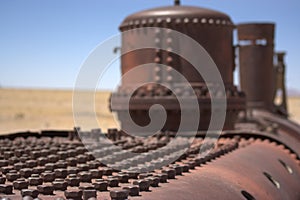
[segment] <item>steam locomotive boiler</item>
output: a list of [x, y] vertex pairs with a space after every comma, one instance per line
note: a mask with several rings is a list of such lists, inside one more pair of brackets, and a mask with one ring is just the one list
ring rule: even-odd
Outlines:
[[[247, 23], [234, 25], [229, 16], [223, 13], [207, 9], [180, 5], [180, 1], [175, 1], [175, 5], [147, 10], [129, 16], [121, 23], [122, 41], [121, 71], [124, 78], [117, 91], [112, 94], [110, 108], [118, 117], [121, 123], [121, 129], [109, 129], [106, 134], [99, 129], [84, 131], [77, 127], [67, 132], [58, 131], [24, 132], [0, 136], [0, 199], [112, 199], [116, 200], [135, 199], [232, 199], [236, 200], [283, 199], [296, 200], [300, 199], [300, 126], [289, 119], [286, 96], [284, 75], [285, 71], [284, 52], [274, 52], [274, 41], [275, 23]], [[146, 132], [156, 131], [150, 136], [143, 138], [141, 130], [154, 120], [161, 121], [160, 116], [152, 119], [148, 111], [155, 104], [163, 105], [166, 113], [166, 121], [158, 132], [150, 127]], [[225, 118], [219, 129], [211, 129], [210, 124], [215, 112], [219, 114], [224, 102]], [[215, 65], [218, 73], [208, 77], [204, 74], [199, 73], [194, 65], [202, 67], [209, 64], [208, 76], [212, 72]], [[240, 87], [234, 86], [233, 75], [236, 65], [240, 69]], [[200, 117], [193, 128], [191, 122], [196, 112], [194, 109], [199, 110]], [[233, 45], [233, 30], [238, 32], [237, 44]], [[201, 45], [199, 52], [192, 48], [194, 42]], [[183, 99], [188, 103], [182, 108], [178, 99]], [[177, 34], [184, 34], [183, 38], [174, 37], [173, 31]], [[192, 107], [188, 102], [196, 102], [196, 106]], [[219, 76], [222, 81], [221, 85], [215, 76]], [[179, 128], [183, 121], [187, 126]], [[197, 135], [189, 136], [194, 130]], [[145, 48], [139, 48], [145, 44]], [[192, 58], [193, 62], [186, 58]]]

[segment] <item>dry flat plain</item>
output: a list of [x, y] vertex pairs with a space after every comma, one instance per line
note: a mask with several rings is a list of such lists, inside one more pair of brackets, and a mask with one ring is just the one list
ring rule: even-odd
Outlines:
[[[73, 92], [72, 90], [40, 90], [18, 89], [0, 89], [0, 134], [13, 132], [30, 130], [53, 129], [69, 130], [73, 128], [75, 124], [73, 118], [72, 104]], [[80, 120], [84, 120], [84, 124], [86, 129], [94, 128], [96, 126], [100, 127], [105, 130], [110, 127], [116, 127], [117, 125], [112, 114], [109, 112], [108, 101], [110, 93], [104, 91], [95, 93], [95, 102], [96, 118], [94, 113], [82, 112], [78, 114], [81, 116]], [[85, 101], [84, 97], [81, 103], [84, 111]], [[95, 121], [95, 118], [98, 122], [98, 124], [90, 123]]]
[[[40, 90], [18, 89], [0, 89], [0, 134], [31, 130], [54, 129], [68, 130], [73, 128], [75, 124], [73, 117], [72, 104], [73, 90]], [[84, 124], [84, 129], [88, 129], [95, 128], [95, 126], [101, 127], [105, 131], [109, 128], [118, 127], [118, 125], [115, 121], [116, 118], [110, 113], [108, 104], [110, 93], [105, 91], [95, 93], [95, 112], [85, 112], [86, 100], [83, 94], [82, 103], [82, 110], [78, 113], [81, 117], [80, 119]], [[291, 119], [300, 123], [300, 97], [292, 97], [288, 99], [288, 103]], [[92, 123], [96, 121], [99, 124]]]

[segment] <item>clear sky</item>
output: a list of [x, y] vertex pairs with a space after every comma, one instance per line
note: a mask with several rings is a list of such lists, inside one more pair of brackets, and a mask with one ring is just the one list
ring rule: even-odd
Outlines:
[[[118, 26], [126, 16], [140, 10], [173, 4], [173, 0], [49, 0], [0, 0], [0, 87], [47, 88], [73, 88], [78, 73], [81, 65], [90, 52], [102, 41], [118, 33]], [[231, 16], [234, 23], [261, 21], [260, 22], [276, 22], [276, 50], [286, 50], [288, 53], [286, 62], [287, 66], [287, 87], [300, 90], [300, 10], [300, 0], [182, 0], [182, 4], [206, 7], [224, 12]], [[119, 73], [119, 65], [114, 65], [108, 78], [112, 81], [118, 79]], [[111, 88], [110, 82], [106, 81], [100, 88]], [[112, 54], [112, 49], [107, 51]]]

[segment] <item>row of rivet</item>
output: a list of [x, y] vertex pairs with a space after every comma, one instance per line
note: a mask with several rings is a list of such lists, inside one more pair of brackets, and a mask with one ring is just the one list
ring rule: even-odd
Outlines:
[[[172, 81], [173, 78], [171, 74], [170, 73], [172, 72], [173, 68], [171, 67], [173, 60], [173, 59], [170, 54], [171, 51], [172, 53], [172, 48], [171, 46], [172, 42], [172, 38], [168, 36], [166, 40], [167, 46], [166, 50], [168, 51], [168, 55], [166, 61], [168, 66], [166, 72], [167, 72], [167, 76], [166, 81], [168, 82]], [[156, 67], [155, 65], [155, 81], [160, 81], [162, 75], [161, 68], [158, 64]], [[162, 50], [158, 49], [156, 51], [155, 63], [162, 63], [162, 58], [161, 51]], [[158, 28], [155, 33], [156, 33], [155, 44], [156, 42], [157, 46], [158, 48], [161, 44], [161, 40], [158, 37], [159, 33], [160, 35], [160, 31]], [[167, 34], [169, 33], [171, 32], [167, 32]]]
[[167, 32], [167, 37], [166, 41], [167, 45], [167, 57], [166, 61], [168, 66], [167, 69], [167, 73], [166, 71], [167, 76], [166, 80], [167, 82], [171, 82], [173, 80], [172, 73], [172, 69], [173, 59], [171, 55], [172, 49], [172, 39], [170, 34], [168, 33]]
[[159, 63], [160, 65], [162, 58], [162, 54], [160, 53], [162, 53], [160, 48], [161, 44], [160, 44], [161, 42], [159, 38], [160, 32], [160, 30], [158, 29], [156, 29], [155, 34], [156, 34], [155, 39], [155, 43], [157, 47], [156, 51], [155, 60], [154, 60], [157, 65], [155, 67], [155, 82], [160, 82], [161, 80], [162, 73], [161, 70]]
[[174, 19], [170, 18], [162, 19], [163, 18], [158, 18], [155, 20], [151, 18], [147, 20], [145, 19], [141, 20], [137, 20], [133, 21], [125, 22], [121, 25], [121, 28], [128, 28], [141, 27], [150, 25], [154, 25], [155, 23], [159, 25], [163, 23], [164, 22], [167, 24], [171, 24], [173, 20], [175, 23], [176, 24], [180, 24], [184, 23], [185, 24], [192, 23], [197, 24], [224, 25], [233, 25], [233, 23], [229, 20], [225, 19], [201, 18], [195, 18], [191, 19], [187, 18], [178, 18]]

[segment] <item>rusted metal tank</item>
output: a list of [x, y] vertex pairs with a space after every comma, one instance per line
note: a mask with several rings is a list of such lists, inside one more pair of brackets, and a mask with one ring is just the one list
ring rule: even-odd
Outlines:
[[[130, 113], [132, 118], [135, 123], [141, 126], [145, 126], [149, 123], [148, 110], [152, 104], [162, 104], [167, 111], [167, 120], [163, 130], [169, 130], [176, 131], [180, 122], [180, 109], [176, 100], [170, 91], [160, 86], [159, 83], [174, 84], [179, 85], [178, 89], [184, 92], [186, 86], [179, 84], [183, 81], [172, 72], [175, 70], [185, 77], [196, 93], [200, 107], [200, 112], [201, 118], [199, 124], [198, 130], [207, 130], [211, 116], [211, 99], [207, 84], [216, 84], [213, 82], [206, 83], [203, 78], [191, 64], [183, 58], [167, 50], [155, 49], [150, 49], [146, 48], [132, 51], [123, 55], [121, 59], [121, 67], [122, 75], [139, 66], [149, 63], [153, 63], [151, 66], [128, 79], [122, 81], [122, 85], [119, 90], [115, 95], [119, 96], [112, 106], [110, 110], [117, 112], [122, 128], [129, 130], [133, 130], [129, 125], [128, 117], [124, 113], [127, 105], [122, 100], [122, 96], [131, 87], [140, 82], [153, 82], [158, 84], [146, 84], [142, 87], [136, 88], [137, 97], [133, 96], [130, 102]], [[233, 35], [234, 25], [228, 15], [217, 11], [196, 7], [175, 5], [171, 6], [156, 8], [136, 13], [125, 18], [120, 27], [121, 32], [130, 31], [130, 34], [125, 34], [122, 39], [122, 49], [125, 50], [137, 44], [143, 32], [137, 28], [150, 27], [155, 27], [171, 29], [184, 34], [190, 37], [200, 44], [208, 53], [215, 63], [222, 77], [226, 94], [222, 95], [227, 99], [227, 111], [224, 129], [233, 129], [238, 112], [244, 108], [244, 96], [233, 84], [234, 58]], [[159, 43], [166, 42], [167, 48], [179, 47], [181, 51], [197, 57], [197, 53], [187, 44], [183, 44], [171, 38], [166, 37], [166, 41], [160, 41], [159, 33], [161, 34], [158, 29], [157, 36], [153, 36], [153, 43]], [[160, 66], [154, 63], [170, 66], [167, 70], [163, 70]], [[201, 59], [197, 62], [201, 63]]]
[[[225, 84], [233, 84], [234, 54], [232, 43], [233, 39], [233, 33], [234, 26], [229, 16], [223, 13], [216, 11], [197, 7], [185, 6], [167, 6], [148, 10], [136, 13], [127, 17], [120, 26], [120, 31], [125, 31], [142, 27], [158, 27], [167, 28], [178, 31], [191, 37], [204, 47], [217, 65]], [[145, 63], [157, 62], [156, 60], [158, 52], [154, 49], [150, 50], [143, 50], [139, 52], [134, 52], [129, 55], [124, 55], [122, 58], [122, 74], [126, 73], [130, 69]], [[195, 83], [203, 82], [203, 80], [199, 74], [184, 59], [179, 58], [177, 62], [170, 62], [172, 59], [172, 55], [164, 55], [158, 62], [164, 64], [171, 65], [185, 76], [190, 82]], [[137, 41], [136, 37], [140, 37], [137, 29], [129, 38], [123, 38], [123, 48]], [[179, 47], [184, 51], [189, 51], [189, 45], [183, 45]], [[176, 41], [170, 41], [169, 44], [172, 48], [172, 43], [176, 43]], [[189, 52], [192, 54], [198, 54], [195, 52]], [[163, 79], [160, 81], [168, 81]], [[179, 80], [172, 80], [175, 82]]]

